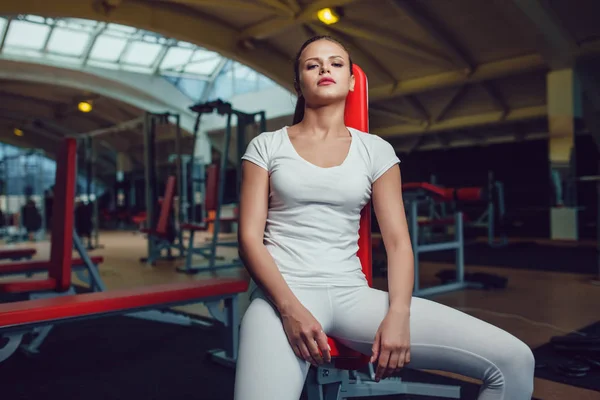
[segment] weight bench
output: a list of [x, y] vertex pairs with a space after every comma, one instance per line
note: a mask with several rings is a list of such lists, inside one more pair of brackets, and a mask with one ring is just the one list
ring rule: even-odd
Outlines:
[[[165, 191], [161, 205], [158, 220], [155, 227], [151, 227], [154, 222], [148, 219], [145, 220], [149, 227], [140, 229], [140, 232], [147, 235], [148, 245], [148, 257], [140, 259], [140, 261], [154, 266], [157, 260], [162, 259], [173, 260], [174, 258], [171, 253], [171, 248], [176, 248], [181, 252], [181, 246], [174, 244], [177, 235], [172, 232], [169, 226], [170, 219], [172, 219], [173, 203], [174, 199], [176, 178], [173, 176], [169, 176], [166, 183]], [[167, 251], [166, 257], [162, 256], [163, 249]]]
[[36, 249], [32, 248], [15, 248], [13, 249], [0, 249], [0, 259], [5, 260], [3, 259], [17, 260], [26, 259], [30, 259], [37, 253]]
[[[369, 362], [369, 357], [346, 347], [330, 336], [329, 343], [332, 359], [330, 364], [310, 368], [306, 383], [306, 391], [309, 400], [339, 400], [357, 397], [379, 396], [405, 394], [415, 394], [433, 396], [445, 398], [460, 398], [460, 387], [456, 386], [439, 385], [407, 382], [397, 378], [391, 378], [378, 382], [374, 381], [374, 368]], [[369, 132], [368, 119], [368, 92], [367, 77], [361, 68], [354, 63], [355, 89], [347, 97], [345, 113], [345, 121], [346, 125], [365, 132]], [[369, 285], [372, 285], [371, 202], [362, 209], [359, 230], [358, 250], [357, 254], [361, 262], [363, 271]], [[362, 374], [357, 371], [369, 368], [369, 374]]]
[[[229, 365], [235, 360], [237, 348], [237, 295], [247, 290], [248, 282], [241, 278], [220, 278], [191, 282], [170, 284], [115, 291], [106, 291], [97, 271], [91, 264], [102, 259], [88, 257], [84, 247], [73, 229], [76, 159], [76, 140], [67, 138], [57, 157], [55, 196], [57, 206], [53, 218], [51, 252], [50, 260], [16, 264], [5, 268], [5, 272], [22, 273], [47, 271], [48, 277], [39, 279], [16, 279], [0, 282], [0, 293], [27, 295], [28, 299], [0, 304], [0, 337], [6, 337], [8, 341], [0, 350], [0, 361], [5, 360], [21, 347], [24, 351], [35, 353], [55, 323], [72, 322], [87, 318], [97, 318], [112, 315], [121, 315], [189, 326], [193, 324], [191, 318], [174, 315], [160, 314], [161, 310], [177, 305], [204, 302], [213, 318], [227, 326], [227, 342], [224, 350], [211, 351], [212, 360]], [[73, 266], [87, 266], [94, 293], [76, 294], [71, 282]], [[34, 339], [26, 346], [20, 346], [25, 334], [35, 334]], [[73, 246], [80, 253], [81, 260], [72, 260]], [[223, 300], [225, 308], [218, 307]], [[202, 326], [207, 324], [199, 321]]]
[[[147, 310], [156, 309], [201, 302], [205, 303], [212, 315], [226, 327], [226, 342], [224, 348], [212, 350], [208, 355], [217, 361], [225, 360], [229, 362], [236, 359], [237, 353], [238, 334], [237, 296], [247, 290], [248, 282], [242, 279], [228, 278], [218, 278], [192, 282], [158, 285], [131, 289], [68, 295], [0, 304], [0, 334], [8, 339], [8, 343], [0, 350], [0, 363], [11, 356], [19, 347], [24, 336], [36, 329], [56, 324], [117, 315], [126, 315]], [[225, 302], [222, 310], [218, 307], [220, 300]]]

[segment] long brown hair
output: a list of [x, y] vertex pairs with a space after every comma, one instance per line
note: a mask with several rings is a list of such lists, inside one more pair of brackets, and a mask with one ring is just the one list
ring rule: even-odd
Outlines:
[[305, 107], [305, 100], [300, 90], [299, 63], [301, 55], [305, 48], [310, 44], [319, 40], [329, 40], [339, 45], [348, 53], [350, 73], [353, 74], [353, 65], [352, 60], [346, 47], [336, 39], [330, 36], [324, 35], [312, 37], [302, 44], [296, 56], [294, 64], [294, 86], [298, 96], [293, 119], [293, 125], [301, 122], [304, 117]]

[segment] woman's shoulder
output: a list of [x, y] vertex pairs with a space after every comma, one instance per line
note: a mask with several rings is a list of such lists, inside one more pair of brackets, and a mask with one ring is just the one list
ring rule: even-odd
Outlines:
[[248, 144], [244, 157], [248, 159], [252, 158], [253, 156], [257, 156], [263, 159], [265, 166], [283, 142], [283, 138], [285, 133], [285, 127], [280, 128], [280, 129], [272, 131], [265, 131], [252, 138]]
[[376, 151], [382, 148], [388, 147], [391, 147], [391, 144], [383, 138], [375, 134], [374, 134], [353, 128], [347, 127], [353, 132], [355, 137], [370, 151]]

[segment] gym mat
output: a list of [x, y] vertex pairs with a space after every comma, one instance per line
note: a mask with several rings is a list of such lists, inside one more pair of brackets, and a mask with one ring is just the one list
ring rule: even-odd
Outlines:
[[[218, 346], [220, 342], [218, 331], [201, 327], [185, 327], [119, 316], [59, 325], [55, 327], [36, 356], [27, 356], [19, 352], [0, 364], [1, 381], [11, 383], [2, 385], [2, 399], [36, 400], [47, 397], [50, 392], [53, 398], [64, 400], [114, 400], [118, 399], [179, 400], [199, 399], [208, 400], [222, 400], [233, 399], [234, 370], [213, 363], [207, 360], [205, 355], [207, 350]], [[479, 385], [418, 371], [405, 371], [405, 378], [432, 383], [461, 385], [463, 394], [462, 400], [476, 400]], [[409, 399], [430, 400], [422, 396], [387, 396], [378, 398], [392, 400]]]
[[[592, 367], [585, 377], [567, 377], [559, 372], [559, 366], [570, 360], [576, 359], [578, 353], [565, 353], [554, 350], [550, 342], [532, 350], [536, 360], [536, 377], [569, 385], [575, 386], [600, 392], [600, 367]], [[576, 331], [591, 336], [596, 336], [600, 337], [600, 321]], [[586, 353], [590, 356], [592, 356], [600, 362], [600, 351]]]
[[[531, 242], [509, 244], [503, 247], [493, 248], [485, 243], [474, 243], [465, 246], [465, 265], [473, 265], [560, 272], [565, 272], [585, 274], [597, 274], [597, 256], [596, 249], [592, 247], [565, 247], [539, 244]], [[455, 263], [455, 251], [439, 251], [420, 254], [420, 260], [424, 262], [434, 262]]]

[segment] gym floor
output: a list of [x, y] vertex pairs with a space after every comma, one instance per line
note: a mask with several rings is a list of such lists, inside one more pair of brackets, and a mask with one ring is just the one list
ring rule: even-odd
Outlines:
[[[496, 291], [468, 290], [436, 295], [433, 300], [462, 310], [512, 333], [533, 348], [546, 344], [552, 336], [565, 334], [598, 321], [598, 287], [589, 284], [589, 275], [507, 268], [472, 266], [468, 265], [465, 272], [482, 272], [501, 275], [509, 279], [507, 289]], [[177, 273], [174, 269], [184, 261], [162, 261], [152, 268], [139, 262], [139, 258], [145, 256], [146, 242], [142, 235], [124, 231], [111, 231], [100, 233], [101, 248], [90, 252], [91, 256], [104, 256], [104, 262], [100, 267], [101, 276], [109, 289], [114, 289], [204, 278], [209, 274], [200, 274], [193, 276]], [[562, 400], [566, 399], [589, 400], [600, 400], [600, 393], [543, 379], [536, 378], [534, 398], [548, 400]], [[424, 286], [437, 283], [436, 272], [453, 266], [448, 264], [423, 262], [422, 266], [421, 279]], [[34, 245], [39, 250], [35, 259], [47, 259], [49, 252], [49, 242], [39, 242]], [[202, 306], [186, 306], [183, 310], [203, 316], [208, 314]], [[218, 275], [244, 274], [243, 270], [235, 269], [219, 270]], [[373, 284], [377, 287], [386, 291], [385, 278], [377, 278]], [[225, 249], [219, 253], [229, 257], [235, 257], [235, 250]], [[445, 374], [458, 379], [465, 379], [459, 376]], [[32, 246], [28, 242], [18, 246]], [[200, 237], [197, 242], [202, 242], [205, 238]]]

